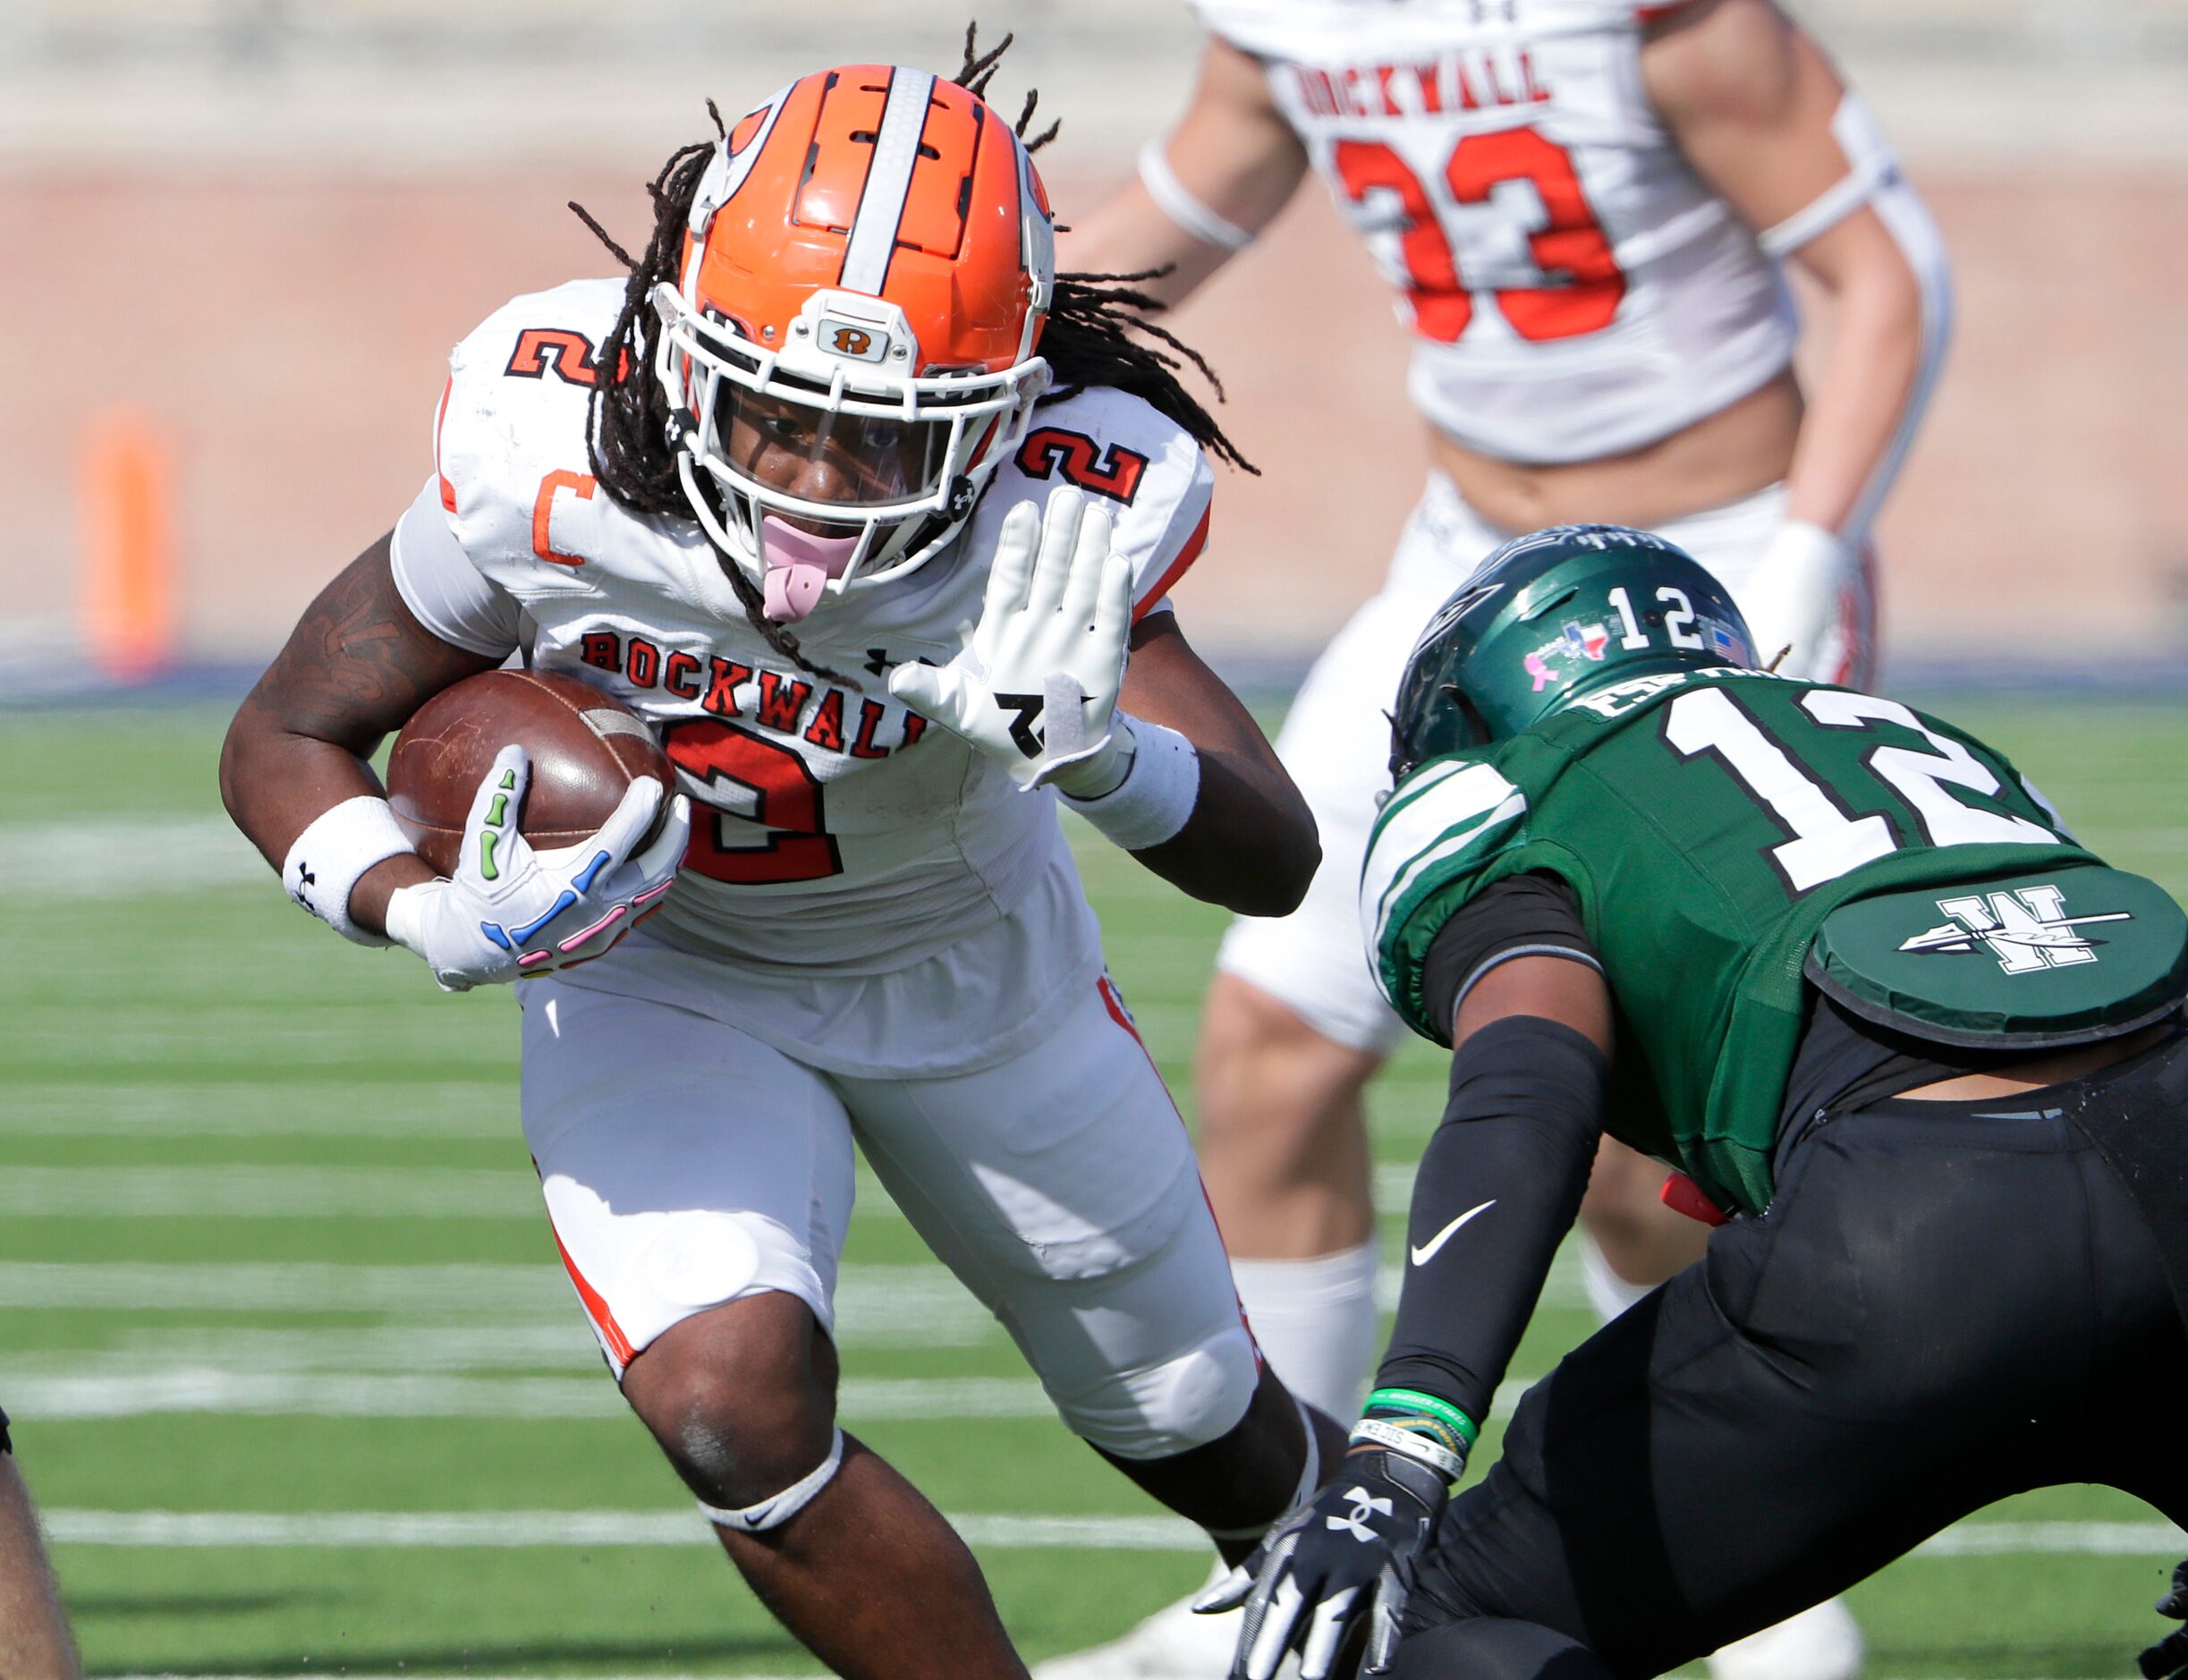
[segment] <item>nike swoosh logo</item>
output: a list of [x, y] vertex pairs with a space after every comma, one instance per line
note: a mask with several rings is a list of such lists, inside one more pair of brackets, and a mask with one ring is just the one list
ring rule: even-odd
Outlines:
[[1438, 1231], [1426, 1244], [1412, 1247], [1410, 1251], [1412, 1264], [1416, 1267], [1424, 1265], [1434, 1257], [1457, 1231], [1478, 1215], [1495, 1204], [1494, 1198], [1456, 1217]]

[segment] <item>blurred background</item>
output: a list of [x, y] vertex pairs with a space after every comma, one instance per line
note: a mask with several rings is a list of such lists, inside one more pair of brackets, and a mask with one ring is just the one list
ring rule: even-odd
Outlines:
[[[0, 385], [0, 448], [18, 476], [0, 552], [0, 684], [50, 693], [154, 666], [237, 666], [265, 656], [318, 583], [386, 527], [422, 480], [445, 349], [506, 296], [611, 266], [564, 203], [576, 198], [631, 242], [646, 229], [641, 183], [673, 147], [706, 132], [708, 96], [733, 115], [815, 63], [856, 55], [954, 67], [963, 7], [903, 0], [0, 0], [0, 317], [14, 324], [13, 371]], [[1941, 394], [1883, 523], [1887, 668], [2025, 679], [2040, 669], [2134, 684], [2177, 675], [2188, 634], [2187, 315], [2173, 295], [2188, 240], [2188, 4], [2180, 0], [1805, 0], [1802, 12], [1878, 109], [1946, 233], [1957, 275], [1961, 318]], [[1310, 185], [1278, 229], [1177, 317], [1229, 385], [1228, 427], [1265, 475], [1224, 484], [1209, 554], [1180, 593], [1191, 632], [1231, 659], [1293, 670], [1378, 579], [1424, 461], [1418, 424], [1398, 400], [1404, 344], [1361, 248]], [[1037, 86], [1064, 130], [1042, 161], [1062, 218], [1095, 199], [1182, 104], [1199, 38], [1181, 0], [984, 0], [982, 26], [1020, 37], [996, 91]]]

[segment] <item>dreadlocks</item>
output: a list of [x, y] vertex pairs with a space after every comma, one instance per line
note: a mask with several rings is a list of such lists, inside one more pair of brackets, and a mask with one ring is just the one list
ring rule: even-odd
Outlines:
[[[622, 310], [597, 361], [601, 372], [591, 398], [588, 445], [594, 477], [615, 501], [639, 513], [689, 517], [668, 426], [672, 407], [648, 344], [651, 294], [657, 283], [677, 284], [691, 208], [717, 144], [708, 140], [674, 151], [649, 186], [656, 220], [644, 254], [634, 259], [581, 205], [570, 206], [629, 273]], [[1231, 443], [1208, 411], [1185, 389], [1177, 375], [1189, 361], [1222, 400], [1222, 386], [1204, 358], [1150, 318], [1165, 306], [1133, 286], [1168, 271], [1152, 270], [1127, 275], [1059, 274], [1039, 347], [1057, 382], [1040, 402], [1052, 403], [1090, 386], [1115, 388], [1140, 397], [1178, 425], [1213, 455], [1248, 472], [1259, 472]], [[793, 632], [765, 616], [760, 592], [742, 569], [725, 556], [722, 567], [753, 626], [773, 649], [806, 672], [841, 682], [841, 675], [807, 660]], [[982, 98], [1013, 36], [982, 54], [969, 26], [957, 83]], [[1030, 153], [1056, 138], [1057, 123], [1029, 137], [1039, 95], [1030, 90], [1014, 130]], [[707, 106], [719, 138], [727, 134], [716, 105]]]

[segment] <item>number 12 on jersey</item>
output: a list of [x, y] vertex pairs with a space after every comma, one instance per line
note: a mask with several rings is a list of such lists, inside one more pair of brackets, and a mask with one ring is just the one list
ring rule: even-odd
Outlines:
[[[1713, 687], [1681, 693], [1666, 707], [1663, 738], [1683, 759], [1711, 755], [1790, 837], [1767, 853], [1794, 894], [1800, 895], [1899, 849], [1893, 825], [1882, 813], [1855, 815], [1844, 807], [1830, 786], [1809, 774], [1725, 689]], [[1869, 748], [1861, 759], [1866, 770], [1898, 793], [1923, 843], [1935, 847], [1972, 844], [2057, 844], [2061, 836], [2024, 818], [1969, 806], [1946, 791], [1948, 785], [1994, 799], [2004, 793], [1999, 779], [1959, 742], [1933, 731], [1899, 702], [1844, 691], [1818, 689], [1802, 695], [1800, 708], [1819, 728], [1869, 731], [1877, 724], [1894, 725], [1921, 738], [1932, 751], [1886, 742]]]

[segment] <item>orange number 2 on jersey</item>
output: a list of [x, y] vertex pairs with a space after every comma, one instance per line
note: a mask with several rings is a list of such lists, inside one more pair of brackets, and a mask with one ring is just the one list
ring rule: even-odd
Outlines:
[[[1539, 342], [1584, 335], [1609, 326], [1625, 293], [1625, 278], [1585, 195], [1567, 151], [1531, 128], [1465, 135], [1444, 168], [1445, 182], [1457, 206], [1487, 204], [1503, 182], [1531, 182], [1546, 212], [1545, 225], [1526, 236], [1532, 256], [1549, 285], [1505, 288], [1492, 293], [1506, 320], [1523, 339]], [[1395, 194], [1404, 219], [1401, 244], [1417, 331], [1441, 344], [1456, 342], [1472, 318], [1474, 304], [1450, 241], [1422, 182], [1401, 157], [1383, 142], [1346, 139], [1336, 141], [1332, 161], [1349, 197], [1357, 204], [1376, 190]]]
[[[683, 867], [709, 878], [742, 885], [776, 884], [822, 879], [843, 872], [836, 838], [825, 831], [822, 786], [794, 750], [721, 721], [704, 719], [674, 724], [666, 734], [665, 750], [687, 787], [713, 809], [710, 820], [694, 821]], [[736, 837], [758, 828], [764, 837], [739, 842]]]

